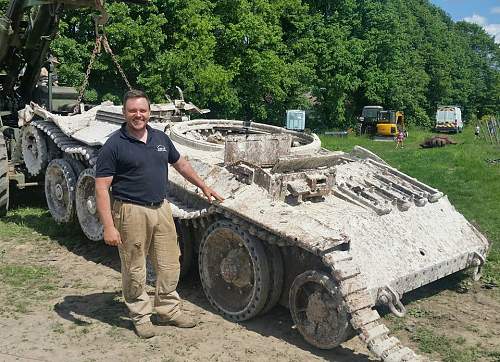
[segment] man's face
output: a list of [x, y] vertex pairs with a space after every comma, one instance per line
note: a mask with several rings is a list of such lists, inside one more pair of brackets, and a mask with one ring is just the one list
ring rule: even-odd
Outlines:
[[148, 103], [146, 99], [138, 97], [139, 98], [131, 98], [127, 100], [123, 108], [123, 112], [128, 126], [131, 130], [140, 131], [144, 129], [150, 117], [150, 108]]

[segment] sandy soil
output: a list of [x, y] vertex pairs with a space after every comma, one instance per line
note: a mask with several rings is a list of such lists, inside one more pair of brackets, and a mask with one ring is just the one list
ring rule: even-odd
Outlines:
[[[140, 340], [134, 333], [121, 298], [119, 260], [115, 249], [98, 243], [89, 243], [69, 251], [55, 241], [34, 233], [32, 241], [21, 243], [15, 239], [0, 240], [0, 266], [9, 263], [34, 266], [50, 266], [55, 273], [52, 287], [46, 289], [37, 287], [32, 290], [17, 290], [0, 278], [0, 361], [314, 361], [318, 360], [339, 361], [371, 361], [370, 354], [357, 337], [330, 351], [317, 350], [304, 342], [294, 327], [287, 308], [277, 307], [267, 315], [239, 324], [228, 321], [215, 313], [206, 300], [195, 272], [189, 274], [179, 287], [184, 309], [201, 320], [201, 324], [194, 329], [184, 330], [173, 327], [159, 327], [159, 335], [149, 340]], [[463, 337], [468, 344], [487, 346], [490, 350], [499, 350], [500, 342], [500, 304], [497, 291], [484, 289], [477, 285], [464, 294], [433, 287], [413, 294], [408, 300], [414, 312], [403, 323], [388, 317], [388, 323], [396, 330], [396, 334], [413, 347], [418, 348], [412, 335], [422, 325], [431, 325], [443, 334], [453, 337]], [[496, 359], [482, 357], [478, 360], [491, 361]]]

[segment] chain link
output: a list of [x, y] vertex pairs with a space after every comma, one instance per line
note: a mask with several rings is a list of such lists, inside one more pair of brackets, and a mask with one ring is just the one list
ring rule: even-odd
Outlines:
[[91, 56], [85, 75], [83, 83], [80, 90], [74, 110], [74, 114], [75, 113], [77, 112], [81, 102], [83, 98], [84, 93], [88, 84], [91, 71], [94, 62], [98, 53], [100, 53], [101, 49], [101, 45], [103, 37], [102, 35], [97, 35], [95, 45], [93, 50]]

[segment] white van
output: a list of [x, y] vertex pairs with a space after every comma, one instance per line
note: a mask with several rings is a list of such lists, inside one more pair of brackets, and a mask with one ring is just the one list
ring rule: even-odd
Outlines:
[[460, 108], [456, 106], [439, 106], [437, 110], [436, 115], [435, 131], [446, 132], [452, 132], [457, 133], [462, 132], [463, 128], [463, 124], [461, 112]]

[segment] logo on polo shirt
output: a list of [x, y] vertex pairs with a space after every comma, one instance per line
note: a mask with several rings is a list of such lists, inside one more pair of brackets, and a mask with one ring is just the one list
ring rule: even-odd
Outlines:
[[160, 152], [167, 152], [167, 150], [165, 146], [163, 145], [158, 145], [157, 147], [157, 151]]

